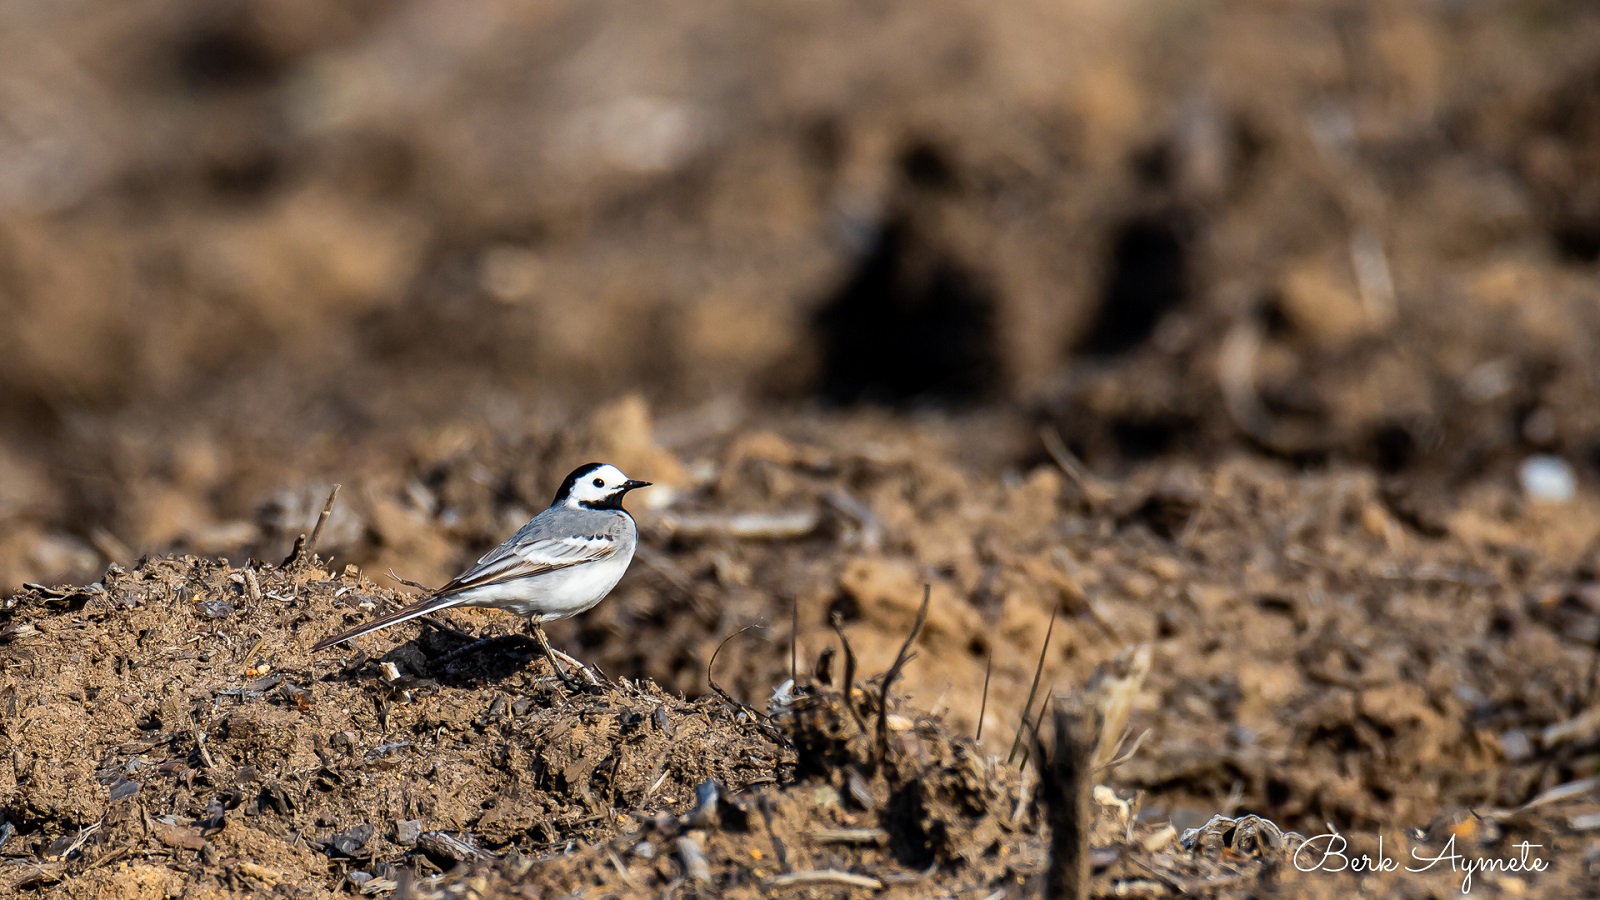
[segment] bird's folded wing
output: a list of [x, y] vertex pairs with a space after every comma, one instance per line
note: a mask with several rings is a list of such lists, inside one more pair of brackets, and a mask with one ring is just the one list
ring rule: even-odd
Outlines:
[[434, 596], [445, 596], [484, 586], [503, 583], [560, 569], [604, 559], [617, 553], [618, 542], [612, 535], [599, 534], [532, 540], [514, 538], [487, 554], [474, 566], [438, 589]]

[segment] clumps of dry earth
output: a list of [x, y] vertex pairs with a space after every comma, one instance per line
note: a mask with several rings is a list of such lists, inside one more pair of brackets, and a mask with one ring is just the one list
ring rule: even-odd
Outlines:
[[[352, 570], [332, 574], [309, 562], [231, 566], [227, 561], [167, 556], [108, 571], [102, 581], [82, 588], [32, 587], [6, 601], [0, 626], [5, 680], [0, 682], [3, 884], [20, 894], [122, 897], [256, 895], [549, 896], [654, 892], [676, 888], [723, 896], [882, 890], [901, 895], [1018, 889], [1040, 876], [1047, 858], [1027, 774], [931, 716], [905, 706], [884, 688], [911, 657], [909, 640], [890, 675], [856, 680], [854, 650], [776, 692], [763, 712], [718, 693], [692, 702], [645, 682], [609, 678], [588, 694], [563, 690], [521, 636], [509, 635], [463, 655], [470, 637], [439, 624], [384, 655], [313, 658], [306, 648], [330, 624], [400, 600]], [[1175, 844], [1171, 826], [1135, 825], [1132, 804], [1106, 792], [1099, 836], [1115, 836], [1096, 864], [1101, 878], [1128, 878], [1121, 854]], [[1184, 854], [1179, 869], [1216, 869]]]
[[[1278, 464], [1245, 458], [1092, 476], [1054, 441], [1025, 470], [981, 478], [964, 448], [992, 446], [997, 429], [955, 420], [942, 429], [862, 416], [697, 440], [670, 452], [640, 438], [638, 471], [680, 469], [662, 507], [637, 509], [645, 539], [638, 565], [608, 603], [552, 632], [557, 643], [612, 673], [594, 693], [567, 693], [503, 615], [461, 609], [314, 657], [314, 641], [405, 600], [356, 567], [296, 553], [281, 565], [166, 555], [111, 569], [87, 587], [27, 587], [0, 605], [0, 876], [11, 890], [59, 896], [368, 892], [420, 896], [618, 894], [1019, 894], [1033, 889], [1058, 858], [1060, 779], [1037, 777], [1051, 713], [1087, 703], [1103, 722], [1087, 781], [1088, 811], [1072, 820], [1091, 892], [1134, 896], [1247, 895], [1292, 882], [1299, 895], [1436, 894], [1459, 882], [1443, 872], [1355, 885], [1350, 876], [1298, 873], [1286, 854], [1332, 822], [1360, 853], [1457, 843], [1463, 852], [1506, 858], [1522, 840], [1542, 845], [1550, 872], [1481, 878], [1503, 889], [1561, 893], [1591, 877], [1595, 808], [1594, 644], [1600, 637], [1600, 510], [1587, 495], [1560, 507], [1532, 502], [1492, 479], [1444, 496], [1339, 466], [1290, 478]], [[322, 542], [349, 548], [345, 527], [376, 557], [411, 563], [406, 547], [492, 540], [536, 498], [527, 470], [551, 468], [573, 448], [532, 438], [419, 457], [391, 486], [409, 506], [374, 484], [328, 518]]]
[[0, 709], [6, 724], [0, 748], [7, 888], [91, 895], [140, 882], [169, 893], [183, 888], [318, 895], [363, 871], [381, 883], [393, 863], [434, 875], [466, 860], [518, 852], [535, 855], [615, 833], [624, 816], [690, 806], [697, 785], [713, 780], [732, 791], [792, 780], [794, 755], [763, 723], [715, 698], [690, 701], [645, 682], [618, 680], [596, 695], [571, 695], [531, 661], [536, 652], [521, 637], [508, 637], [472, 654], [451, 654], [471, 638], [432, 628], [380, 659], [309, 654], [309, 646], [326, 626], [396, 598], [354, 572], [331, 574], [311, 565], [241, 567], [188, 557], [153, 559], [82, 589], [32, 589], [6, 601]]
[[[8, 890], [25, 895], [91, 897], [388, 895], [434, 897], [659, 895], [663, 892], [720, 896], [1025, 896], [1039, 889], [1064, 834], [1051, 792], [1062, 754], [1028, 725], [1014, 761], [909, 704], [892, 689], [923, 645], [905, 637], [894, 659], [859, 659], [843, 625], [837, 643], [757, 710], [719, 690], [693, 701], [646, 682], [612, 677], [587, 694], [562, 689], [524, 638], [510, 634], [463, 654], [471, 638], [446, 621], [424, 627], [377, 659], [361, 652], [313, 657], [308, 648], [319, 636], [403, 599], [352, 569], [329, 573], [315, 557], [276, 565], [162, 556], [78, 588], [31, 587], [6, 601], [0, 617], [0, 798], [0, 877]], [[1205, 759], [1162, 733], [1130, 741], [1153, 654], [1142, 646], [1100, 667], [1084, 691], [1051, 697], [1055, 710], [1089, 709], [1098, 727], [1078, 783], [1087, 802], [1072, 829], [1092, 893], [1117, 896], [1244, 895], [1292, 883], [1299, 894], [1335, 896], [1356, 888], [1349, 875], [1300, 875], [1289, 862], [1300, 837], [1261, 817], [1221, 815], [1183, 834], [1129, 782], [1167, 793], [1149, 775], [1175, 754]], [[1488, 855], [1530, 835], [1543, 842], [1572, 828], [1552, 811], [1585, 790], [1578, 784], [1512, 809], [1442, 818], [1432, 831], [1401, 835], [1402, 847], [1455, 837]], [[1421, 896], [1440, 889], [1441, 876], [1400, 876], [1382, 888]], [[1549, 883], [1578, 884], [1583, 864], [1567, 858]], [[1393, 762], [1415, 751], [1390, 737]], [[1381, 728], [1374, 713], [1352, 727]], [[927, 608], [909, 631], [918, 638]]]

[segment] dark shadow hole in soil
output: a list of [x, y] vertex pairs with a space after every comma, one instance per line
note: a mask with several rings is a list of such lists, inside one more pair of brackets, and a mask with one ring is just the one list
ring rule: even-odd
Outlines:
[[1169, 614], [1163, 614], [1158, 617], [1157, 622], [1157, 639], [1167, 639], [1175, 637], [1179, 633], [1178, 622]]
[[824, 619], [824, 624], [831, 623], [837, 617], [841, 624], [853, 622], [859, 619], [861, 615], [860, 605], [853, 597], [845, 596], [839, 596], [828, 605]]
[[1514, 636], [1516, 629], [1516, 620], [1507, 610], [1499, 610], [1489, 619], [1489, 633], [1492, 637], [1504, 640]]
[[1293, 618], [1296, 608], [1292, 599], [1278, 595], [1265, 594], [1256, 598], [1256, 606], [1264, 612]]
[[1136, 216], [1115, 228], [1106, 274], [1096, 319], [1077, 349], [1092, 356], [1117, 355], [1141, 345], [1153, 332], [1166, 313], [1187, 303], [1189, 286], [1189, 253], [1186, 224], [1181, 213]]
[[1127, 522], [1142, 524], [1157, 536], [1167, 540], [1175, 539], [1186, 527], [1199, 506], [1196, 499], [1175, 494], [1158, 492], [1152, 494], [1127, 517]]
[[952, 189], [958, 185], [956, 168], [937, 146], [929, 142], [919, 141], [908, 146], [899, 159], [901, 172], [908, 184], [914, 188], [937, 190]]
[[273, 82], [282, 73], [283, 65], [260, 41], [239, 27], [226, 23], [207, 23], [180, 39], [174, 50], [173, 63], [182, 85], [197, 91], [220, 90], [257, 86]]
[[996, 392], [999, 374], [994, 296], [965, 265], [918, 242], [910, 223], [902, 218], [888, 222], [854, 271], [817, 313], [812, 324], [822, 352], [822, 370], [817, 391], [828, 403], [904, 405], [921, 402], [960, 404], [979, 400]]
[[899, 864], [912, 869], [924, 869], [936, 860], [936, 848], [947, 841], [942, 824], [934, 823], [932, 832], [927, 827], [928, 818], [925, 814], [919, 781], [914, 779], [891, 792], [884, 814], [883, 826], [890, 836], [887, 848]]
[[1142, 417], [1124, 417], [1109, 421], [1109, 431], [1121, 458], [1130, 461], [1152, 460], [1177, 450], [1193, 440], [1199, 423], [1190, 417], [1173, 414]]
[[1270, 806], [1280, 808], [1287, 804], [1292, 795], [1292, 789], [1288, 783], [1279, 779], [1273, 778], [1268, 780], [1265, 786], [1265, 797]]
[[1417, 442], [1409, 429], [1398, 423], [1386, 423], [1373, 430], [1368, 439], [1368, 448], [1373, 462], [1380, 472], [1391, 475], [1399, 473], [1406, 468], [1414, 461], [1417, 450]]
[[1600, 217], [1589, 220], [1570, 220], [1559, 223], [1552, 230], [1552, 239], [1559, 256], [1566, 261], [1581, 263], [1593, 263], [1600, 260]]

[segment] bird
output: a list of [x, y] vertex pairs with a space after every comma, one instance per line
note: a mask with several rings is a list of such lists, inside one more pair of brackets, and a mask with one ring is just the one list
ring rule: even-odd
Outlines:
[[562, 483], [549, 507], [535, 516], [504, 542], [481, 557], [475, 564], [420, 601], [318, 642], [313, 647], [314, 653], [408, 620], [457, 607], [484, 607], [508, 611], [525, 618], [533, 638], [560, 679], [571, 688], [579, 687], [558, 664], [541, 624], [588, 611], [608, 595], [628, 569], [639, 541], [636, 522], [621, 504], [627, 493], [649, 486], [650, 482], [631, 479], [613, 464], [587, 463], [572, 471]]

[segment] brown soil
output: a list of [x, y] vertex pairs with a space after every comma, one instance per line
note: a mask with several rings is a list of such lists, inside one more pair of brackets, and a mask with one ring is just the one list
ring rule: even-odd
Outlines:
[[[104, 4], [25, 3], [0, 16], [0, 750], [0, 886], [35, 896], [378, 895], [1020, 895], [1038, 884], [1051, 853], [1036, 767], [1008, 760], [1042, 651], [1042, 695], [1065, 707], [1147, 652], [1150, 670], [1130, 696], [1125, 760], [1098, 773], [1090, 841], [1094, 891], [1128, 896], [1446, 894], [1460, 875], [1296, 873], [1274, 830], [1346, 832], [1356, 852], [1442, 846], [1496, 858], [1538, 842], [1549, 872], [1479, 875], [1474, 892], [1572, 897], [1595, 891], [1600, 621], [1600, 13], [1584, 0], [1395, 4], [1332, 0], [1199, 7], [1167, 2], [685, 3], [647, 12], [625, 2], [139, 0]], [[563, 691], [506, 615], [462, 610], [313, 657], [314, 641], [405, 598], [400, 580], [439, 584], [542, 507], [566, 470], [592, 458], [658, 484], [633, 498], [644, 547], [613, 597], [550, 635], [610, 678], [592, 694]], [[1570, 500], [1538, 500], [1518, 479], [1533, 455], [1563, 459], [1577, 485]], [[916, 622], [925, 584], [930, 610], [885, 710], [879, 680]], [[315, 559], [282, 560], [341, 483]], [[499, 640], [452, 657], [485, 628]], [[849, 682], [837, 620], [858, 663]]]

